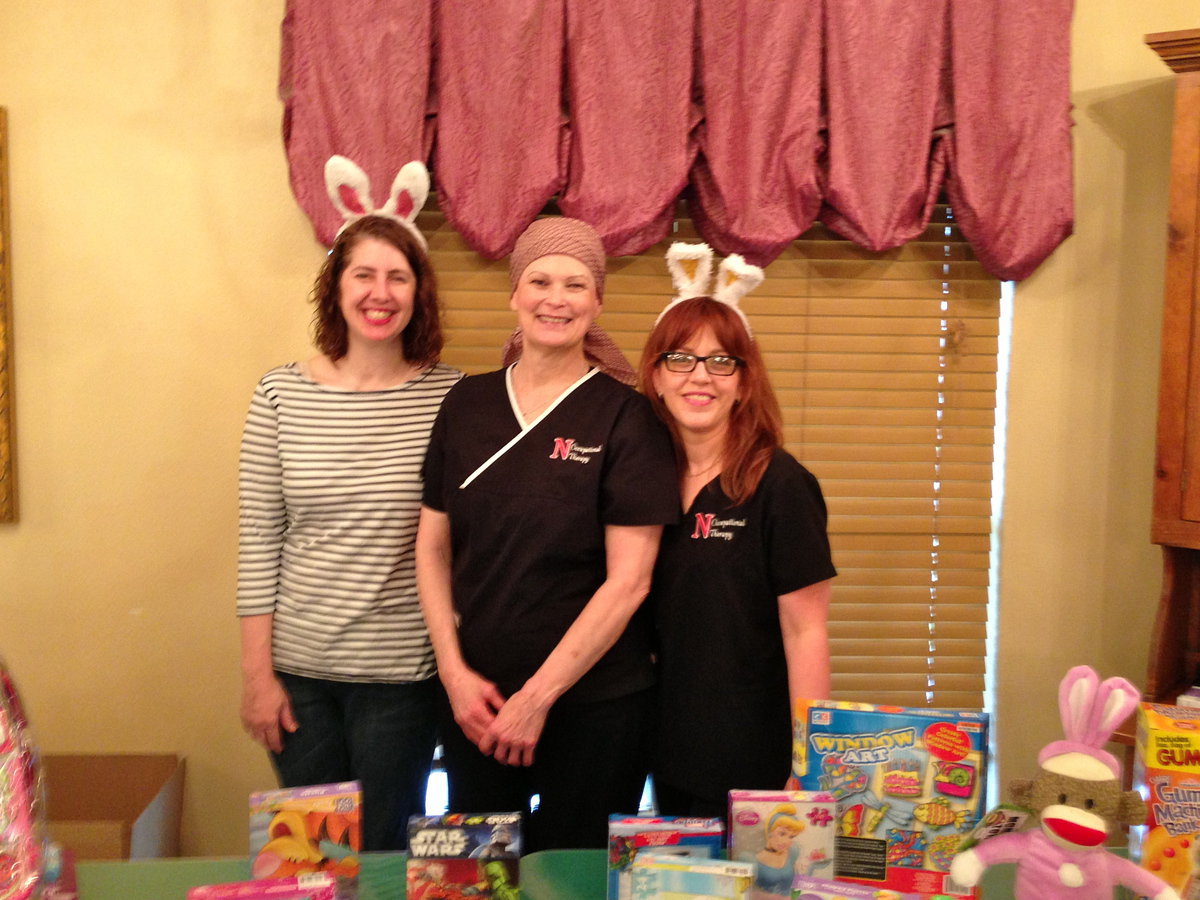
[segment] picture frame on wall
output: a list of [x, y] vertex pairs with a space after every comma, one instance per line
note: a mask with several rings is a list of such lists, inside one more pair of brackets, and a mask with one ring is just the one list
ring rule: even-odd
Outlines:
[[17, 518], [17, 495], [16, 491], [12, 353], [12, 326], [11, 253], [8, 169], [7, 108], [0, 107], [0, 522], [15, 522]]

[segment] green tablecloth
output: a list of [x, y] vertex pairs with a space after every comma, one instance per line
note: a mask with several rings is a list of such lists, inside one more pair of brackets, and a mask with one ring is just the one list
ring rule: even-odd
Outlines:
[[[249, 876], [249, 861], [245, 857], [216, 859], [189, 858], [135, 861], [79, 862], [77, 872], [80, 900], [185, 900], [188, 888], [199, 885], [246, 880]], [[520, 872], [522, 895], [525, 900], [606, 900], [606, 853], [602, 850], [553, 850], [534, 853], [522, 858]], [[405, 900], [405, 856], [398, 854], [363, 854], [358, 900]], [[986, 870], [982, 888], [983, 900], [1008, 900], [1012, 895], [1013, 866], [999, 865]]]
[[[188, 888], [199, 885], [246, 880], [250, 875], [248, 858], [187, 858], [158, 860], [81, 862], [76, 866], [80, 900], [185, 900]], [[606, 893], [606, 853], [602, 850], [560, 850], [534, 853], [522, 858], [520, 868], [522, 895], [525, 900], [604, 900]], [[358, 900], [405, 900], [405, 856], [398, 854], [363, 854]]]

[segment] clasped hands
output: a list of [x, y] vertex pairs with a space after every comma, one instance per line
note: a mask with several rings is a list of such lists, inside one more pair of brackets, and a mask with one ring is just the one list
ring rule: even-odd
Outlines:
[[460, 673], [444, 681], [456, 721], [466, 735], [484, 755], [493, 757], [502, 764], [514, 766], [530, 766], [533, 762], [535, 749], [543, 729], [548, 710], [535, 703], [524, 690], [519, 690], [506, 699], [495, 684], [465, 667]]

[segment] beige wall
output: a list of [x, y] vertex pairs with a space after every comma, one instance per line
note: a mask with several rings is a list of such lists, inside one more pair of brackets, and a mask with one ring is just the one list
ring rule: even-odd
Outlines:
[[[180, 751], [190, 760], [184, 843], [187, 854], [239, 854], [246, 844], [245, 796], [270, 782], [269, 768], [237, 726], [237, 644], [231, 606], [234, 582], [236, 444], [252, 384], [265, 368], [307, 352], [305, 294], [321, 254], [288, 189], [275, 90], [282, 0], [267, 5], [228, 0], [94, 2], [7, 0], [0, 7], [0, 104], [8, 107], [10, 127], [20, 523], [0, 528], [0, 648], [20, 681], [42, 748], [51, 752]], [[1003, 521], [998, 725], [1005, 778], [1026, 773], [1037, 747], [1057, 734], [1054, 687], [1065, 668], [1081, 662], [1140, 681], [1159, 580], [1157, 551], [1148, 540], [1170, 89], [1168, 71], [1141, 41], [1143, 33], [1196, 26], [1176, 0], [1147, 0], [1135, 5], [1079, 0], [1075, 26], [1077, 234], [1017, 292], [1007, 501]]]
[[1129, 4], [1084, 0], [1077, 2], [1073, 30], [1073, 81], [1076, 212], [1075, 233], [1034, 276], [1017, 286], [1010, 393], [1007, 492], [1002, 519], [997, 723], [1002, 781], [1032, 775], [1038, 747], [1061, 735], [1056, 699], [1057, 681], [1070, 666], [1089, 663], [1105, 675], [1123, 675], [1141, 686], [1161, 579], [1161, 552], [1149, 539], [1173, 75], [1143, 40], [1146, 33], [1200, 27], [1200, 13], [1169, 0]]

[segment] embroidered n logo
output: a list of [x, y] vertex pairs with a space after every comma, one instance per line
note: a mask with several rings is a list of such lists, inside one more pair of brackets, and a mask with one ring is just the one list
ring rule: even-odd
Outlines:
[[694, 533], [690, 536], [694, 539], [708, 538], [710, 534], [715, 514], [698, 513], [694, 515], [696, 519]]
[[575, 439], [567, 439], [556, 437], [554, 440], [554, 448], [549, 458], [552, 459], [568, 459], [571, 451], [575, 443]]

